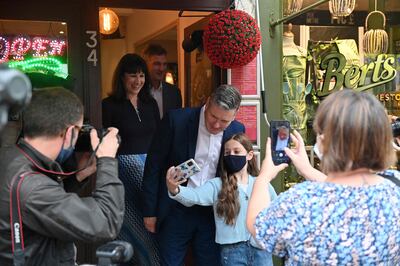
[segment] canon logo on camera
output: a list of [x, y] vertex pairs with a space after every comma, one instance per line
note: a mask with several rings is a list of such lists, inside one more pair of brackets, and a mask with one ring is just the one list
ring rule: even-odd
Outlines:
[[20, 227], [19, 223], [14, 223], [14, 237], [15, 243], [20, 243]]

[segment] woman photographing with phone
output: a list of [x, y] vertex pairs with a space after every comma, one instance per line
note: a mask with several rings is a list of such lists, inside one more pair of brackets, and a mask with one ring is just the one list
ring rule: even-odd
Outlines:
[[[228, 266], [241, 265], [272, 266], [272, 255], [260, 249], [246, 228], [246, 216], [248, 200], [252, 191], [255, 178], [259, 172], [254, 155], [251, 141], [247, 138], [245, 134], [241, 133], [233, 136], [225, 142], [223, 149], [223, 159], [221, 164], [222, 174], [221, 178], [213, 178], [200, 187], [191, 188], [180, 185], [188, 180], [181, 178], [182, 173], [174, 167], [169, 168], [166, 179], [170, 197], [186, 206], [198, 205], [207, 206], [213, 206], [216, 229], [216, 243], [221, 244], [221, 266], [230, 265]], [[270, 195], [271, 200], [277, 196], [271, 184], [266, 184], [261, 190]]]
[[303, 140], [297, 131], [291, 136], [296, 147], [293, 151], [286, 147], [285, 151], [297, 169], [308, 181], [298, 184], [280, 195], [272, 204], [268, 194], [260, 188], [270, 182], [287, 164], [274, 165], [271, 158], [270, 140], [267, 141], [267, 150], [260, 174], [257, 178], [248, 208], [247, 227], [262, 247], [280, 257], [286, 257], [286, 265], [400, 265], [400, 190], [396, 185], [375, 173], [388, 168], [394, 161], [391, 129], [382, 105], [372, 94], [355, 92], [351, 90], [342, 90], [329, 95], [319, 106], [314, 122], [314, 129], [317, 134], [316, 148], [321, 157], [322, 172], [315, 169], [309, 163]]

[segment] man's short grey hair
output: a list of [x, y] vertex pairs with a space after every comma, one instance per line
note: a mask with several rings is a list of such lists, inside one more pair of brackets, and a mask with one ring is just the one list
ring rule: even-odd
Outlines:
[[283, 125], [279, 127], [278, 128], [279, 131], [283, 131], [288, 132], [289, 130], [289, 128], [284, 125]]
[[237, 110], [239, 109], [242, 97], [238, 90], [233, 86], [224, 84], [225, 85], [220, 85], [217, 89], [213, 91], [210, 97], [210, 101], [222, 108], [226, 110]]

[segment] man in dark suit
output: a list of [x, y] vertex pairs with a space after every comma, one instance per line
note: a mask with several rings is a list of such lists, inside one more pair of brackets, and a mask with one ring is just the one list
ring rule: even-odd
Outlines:
[[151, 87], [151, 91], [153, 96], [157, 102], [159, 108], [160, 114], [160, 118], [170, 110], [180, 108], [182, 107], [182, 100], [180, 90], [174, 85], [165, 82], [165, 76], [167, 68], [167, 52], [162, 46], [154, 44], [150, 44], [145, 50], [144, 52], [150, 75], [152, 88]]
[[162, 265], [183, 265], [185, 255], [190, 242], [191, 244], [196, 265], [220, 265], [219, 250], [215, 240], [215, 227], [212, 207], [195, 206], [191, 207], [185, 207], [176, 201], [171, 200], [168, 196], [165, 177], [168, 168], [179, 164], [189, 159], [193, 158], [202, 170], [188, 179], [187, 186], [195, 187], [204, 184], [207, 180], [218, 176], [218, 164], [223, 143], [234, 134], [245, 131], [245, 127], [234, 119], [241, 102], [241, 95], [235, 88], [229, 85], [221, 85], [211, 95], [204, 106], [199, 108], [188, 108], [170, 111], [164, 117], [153, 140], [152, 144], [147, 156], [143, 180], [143, 188], [144, 206], [143, 210], [145, 227], [150, 231], [157, 234], [160, 250]]

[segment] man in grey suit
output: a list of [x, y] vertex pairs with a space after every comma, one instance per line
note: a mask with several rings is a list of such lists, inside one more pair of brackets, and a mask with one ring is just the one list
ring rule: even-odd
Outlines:
[[165, 82], [165, 75], [167, 68], [167, 52], [162, 46], [155, 44], [150, 44], [144, 51], [145, 58], [147, 63], [150, 75], [151, 81], [151, 92], [153, 96], [157, 102], [159, 108], [160, 114], [160, 119], [168, 111], [172, 109], [177, 109], [182, 107], [182, 100], [180, 90], [174, 85]]

